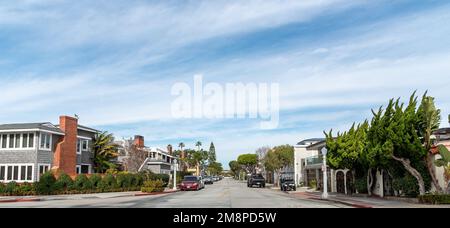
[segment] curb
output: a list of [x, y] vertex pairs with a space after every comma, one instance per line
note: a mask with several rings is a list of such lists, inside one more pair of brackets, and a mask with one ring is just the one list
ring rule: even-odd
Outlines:
[[[74, 199], [66, 198], [68, 199], [60, 198], [55, 198], [57, 197], [49, 199], [41, 198], [22, 198], [10, 199], [0, 200], [0, 203], [6, 203], [25, 202], [29, 202], [48, 201], [67, 200], [77, 200], [79, 199]], [[177, 191], [164, 192], [150, 193], [137, 193], [126, 195], [116, 196], [104, 198], [96, 197], [90, 197], [88, 198], [102, 199], [113, 198], [130, 197], [147, 196], [156, 195], [160, 195], [174, 193], [179, 192], [179, 190], [175, 190]], [[86, 198], [80, 198], [83, 199], [88, 199]]]
[[145, 193], [137, 193], [133, 195], [135, 196], [147, 196], [158, 195], [169, 194], [178, 192], [181, 190], [175, 190], [177, 191], [163, 192]]
[[[312, 196], [308, 196], [306, 193], [305, 197], [308, 199], [324, 201], [328, 201], [330, 202], [337, 203], [349, 206], [356, 208], [373, 208], [373, 206], [365, 204], [355, 203], [353, 203], [336, 199], [332, 199], [328, 198], [329, 199], [324, 199], [320, 197]], [[291, 194], [287, 192], [285, 192], [288, 194]], [[293, 194], [295, 198], [295, 196], [293, 193], [292, 196]]]
[[34, 202], [41, 201], [41, 199], [39, 198], [32, 198], [28, 199], [26, 198], [20, 198], [18, 199], [14, 199], [0, 200], [0, 203], [8, 203], [23, 202]]

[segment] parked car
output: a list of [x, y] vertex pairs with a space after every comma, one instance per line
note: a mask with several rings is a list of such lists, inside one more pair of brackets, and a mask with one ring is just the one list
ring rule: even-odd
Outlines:
[[209, 184], [213, 184], [214, 183], [212, 177], [210, 176], [205, 176], [203, 179], [205, 185]]
[[294, 178], [294, 174], [292, 173], [282, 173], [280, 176], [280, 185], [281, 191], [296, 191], [296, 188]]
[[198, 177], [200, 181], [200, 189], [204, 189], [205, 188], [205, 184], [204, 180], [202, 176], [198, 176]]
[[181, 191], [192, 190], [198, 191], [199, 190], [203, 188], [201, 179], [199, 177], [195, 176], [185, 176], [182, 182], [181, 181], [180, 189]]
[[260, 187], [265, 188], [265, 178], [260, 174], [253, 174], [248, 178], [247, 185], [250, 188], [254, 186], [256, 186]]

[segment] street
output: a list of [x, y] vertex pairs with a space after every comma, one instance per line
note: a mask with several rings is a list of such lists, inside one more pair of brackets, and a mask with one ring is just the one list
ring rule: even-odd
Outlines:
[[193, 192], [180, 192], [163, 195], [149, 196], [136, 196], [112, 198], [102, 198], [96, 197], [73, 200], [53, 200], [33, 202], [1, 203], [0, 207], [27, 207], [34, 208], [38, 207], [51, 208], [117, 208], [213, 208], [338, 208], [347, 206], [330, 202], [317, 200], [310, 200], [295, 198], [285, 193], [276, 190], [255, 188], [247, 188], [245, 183], [230, 179], [225, 179], [212, 185], [207, 185], [204, 190]]

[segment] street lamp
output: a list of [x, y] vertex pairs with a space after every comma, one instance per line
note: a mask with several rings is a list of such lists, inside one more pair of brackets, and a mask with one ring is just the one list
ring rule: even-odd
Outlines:
[[173, 183], [173, 190], [177, 190], [177, 180], [176, 176], [177, 168], [177, 159], [174, 159], [174, 169], [173, 180], [174, 178]]
[[326, 156], [328, 151], [325, 147], [321, 150], [323, 157], [323, 165], [322, 169], [323, 173], [323, 192], [322, 197], [323, 199], [327, 199], [328, 197], [328, 188], [327, 171], [327, 167]]

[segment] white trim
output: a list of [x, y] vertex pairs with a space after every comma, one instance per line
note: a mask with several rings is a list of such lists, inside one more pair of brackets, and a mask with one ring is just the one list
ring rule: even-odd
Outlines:
[[81, 136], [77, 136], [78, 139], [91, 140], [93, 139], [89, 137], [87, 137]]
[[[15, 133], [11, 132], [12, 133], [0, 133], [0, 151], [26, 151], [35, 150], [36, 148], [36, 135], [38, 135], [37, 132], [24, 132], [20, 133], [16, 132]], [[20, 138], [19, 147], [15, 147], [16, 145], [15, 146], [16, 141], [14, 141], [14, 148], [10, 148], [9, 146], [10, 142], [10, 135], [14, 135], [14, 138], [16, 135], [20, 135]], [[23, 135], [26, 134], [27, 136], [27, 145], [29, 145], [29, 138], [30, 134], [33, 134], [34, 138], [33, 139], [33, 147], [23, 147], [23, 139], [24, 141]], [[6, 148], [2, 148], [3, 139], [3, 135], [6, 135]]]
[[[76, 173], [77, 174], [81, 174], [81, 165], [76, 165], [75, 169]], [[79, 169], [79, 171], [76, 170]]]
[[[5, 171], [4, 180], [0, 180], [0, 182], [5, 183], [13, 182], [13, 181], [17, 183], [23, 183], [27, 182], [29, 183], [34, 182], [35, 178], [35, 164], [31, 163], [9, 163], [5, 164], [0, 164], [0, 166], [4, 166], [5, 167]], [[7, 180], [8, 172], [8, 167], [16, 167], [14, 166], [18, 166], [18, 180]], [[24, 166], [26, 167], [25, 174], [25, 178], [26, 178], [28, 170], [28, 166], [31, 166], [31, 180], [23, 180], [21, 179], [22, 173], [22, 168], [20, 168]], [[14, 170], [13, 173], [12, 175], [14, 175]]]
[[42, 132], [54, 134], [59, 135], [65, 135], [64, 133], [53, 131], [41, 129], [37, 129], [37, 128], [35, 129], [18, 129], [4, 130], [0, 130], [0, 133], [8, 133], [25, 132]]

